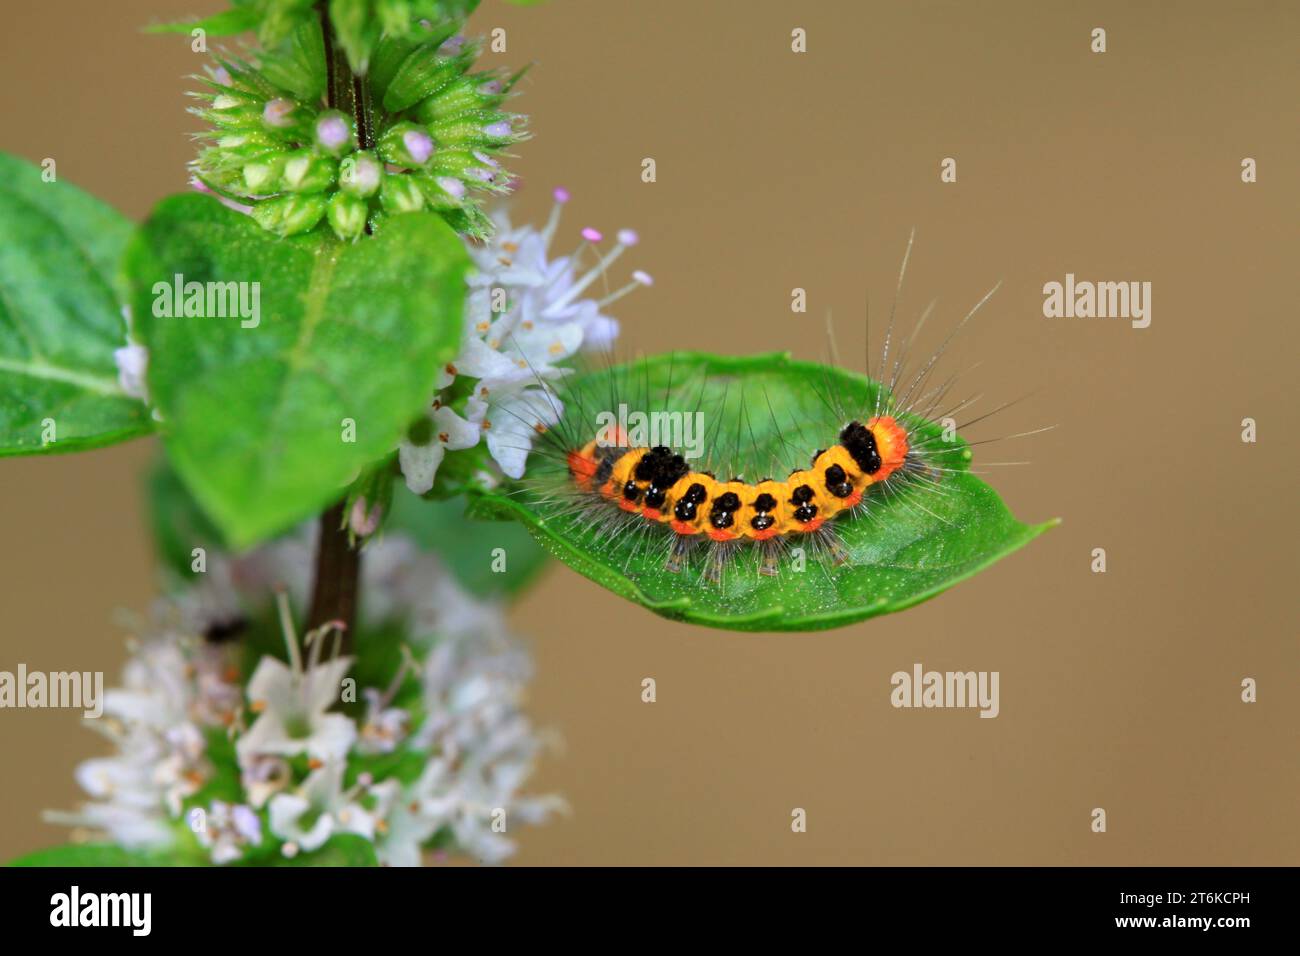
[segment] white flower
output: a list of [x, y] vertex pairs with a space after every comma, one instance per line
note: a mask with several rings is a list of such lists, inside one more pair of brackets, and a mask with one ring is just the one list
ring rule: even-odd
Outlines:
[[148, 364], [148, 350], [142, 345], [131, 343], [123, 347], [114, 350], [114, 359], [118, 369], [118, 378], [121, 388], [129, 396], [148, 403], [148, 396], [145, 378]]
[[126, 331], [127, 345], [114, 350], [114, 359], [118, 369], [118, 381], [123, 392], [129, 396], [148, 403], [146, 380], [148, 361], [148, 349], [136, 342], [134, 332], [131, 310], [129, 306], [123, 306], [121, 311]]
[[270, 797], [284, 789], [291, 782], [292, 774], [288, 761], [283, 758], [269, 755], [254, 755], [246, 760], [241, 767], [241, 783], [251, 806], [261, 808]]
[[[445, 421], [435, 429], [435, 440], [420, 445], [405, 440], [399, 447], [399, 465], [410, 489], [420, 495], [432, 488], [446, 451], [474, 447], [484, 435], [489, 454], [508, 477], [521, 478], [537, 432], [557, 424], [564, 408], [548, 384], [572, 371], [561, 364], [582, 350], [608, 350], [619, 333], [618, 321], [602, 313], [603, 308], [639, 286], [652, 284], [648, 274], [634, 271], [631, 282], [597, 300], [582, 297], [598, 281], [606, 281], [610, 265], [639, 240], [632, 230], [620, 230], [611, 249], [598, 255], [594, 266], [579, 274], [580, 257], [597, 248], [603, 237], [596, 229], [582, 229], [582, 243], [574, 254], [550, 259], [550, 244], [558, 229], [560, 210], [569, 197], [567, 191], [557, 188], [553, 210], [544, 228], [512, 227], [504, 210], [493, 215], [497, 229], [491, 241], [468, 246], [478, 272], [470, 276], [464, 310], [465, 326], [460, 355], [438, 374], [433, 402], [435, 420], [440, 408], [446, 411]], [[476, 380], [461, 416], [442, 407], [442, 392], [458, 378]]]
[[424, 444], [414, 444], [408, 440], [403, 440], [399, 446], [399, 463], [409, 489], [415, 494], [423, 494], [432, 488], [438, 468], [448, 450], [458, 450], [472, 447], [478, 443], [481, 429], [477, 421], [462, 418], [448, 407], [435, 403], [429, 415], [432, 422], [432, 432], [430, 440]]
[[370, 791], [375, 800], [374, 813], [377, 819], [375, 849], [381, 865], [410, 867], [422, 865], [422, 845], [437, 833], [438, 821], [421, 814], [419, 805], [414, 796], [396, 780], [389, 779], [373, 786]]
[[195, 817], [192, 828], [200, 845], [209, 850], [213, 863], [220, 865], [242, 858], [246, 847], [260, 845], [262, 838], [261, 819], [250, 807], [241, 804], [233, 805], [214, 799], [206, 813]]
[[355, 833], [373, 841], [375, 837], [375, 817], [355, 799], [367, 787], [364, 782], [345, 792], [342, 788], [345, 761], [339, 759], [328, 761], [308, 775], [296, 793], [281, 793], [271, 798], [268, 808], [271, 833], [294, 845], [291, 855], [299, 850], [309, 852], [319, 848], [336, 832]]
[[[164, 848], [189, 832], [215, 864], [241, 860], [271, 832], [286, 856], [318, 850], [336, 833], [353, 833], [371, 841], [385, 865], [417, 865], [433, 837], [489, 863], [503, 860], [515, 847], [500, 829], [543, 820], [564, 804], [554, 798], [520, 795], [543, 744], [520, 707], [530, 668], [525, 648], [507, 631], [501, 609], [467, 594], [440, 560], [397, 533], [371, 542], [363, 568], [363, 607], [373, 623], [392, 623], [410, 635], [412, 647], [384, 690], [366, 689], [367, 709], [359, 732], [352, 719], [328, 711], [339, 699], [340, 682], [351, 661], [338, 655], [332, 626], [311, 632], [300, 647], [289, 619], [287, 595], [280, 594], [281, 622], [290, 664], [263, 657], [246, 691], [258, 718], [243, 733], [242, 694], [231, 670], [237, 645], [207, 641], [174, 623], [227, 626], [236, 606], [255, 618], [268, 604], [269, 582], [291, 581], [310, 556], [310, 531], [236, 560], [213, 555], [206, 581], [179, 603], [168, 605], [156, 638], [132, 645], [122, 684], [106, 693], [103, 718], [87, 721], [115, 745], [112, 754], [84, 761], [76, 777], [91, 799], [76, 812], [46, 814], [50, 821], [106, 832], [109, 839], [127, 848]], [[361, 772], [349, 789], [342, 784], [368, 754], [418, 759], [424, 766], [415, 782]], [[214, 773], [238, 770], [242, 794], [236, 799], [188, 805]], [[217, 728], [235, 741], [236, 769], [226, 749], [207, 746]], [[394, 704], [413, 674], [418, 676], [419, 698]], [[299, 781], [290, 758], [305, 753], [310, 771]], [[188, 809], [188, 828], [174, 821]]]
[[527, 458], [536, 435], [559, 422], [563, 409], [558, 399], [543, 388], [528, 387], [498, 395], [493, 393], [494, 401], [486, 409], [483, 428], [487, 438], [487, 447], [504, 474], [515, 479], [523, 477]]
[[401, 708], [387, 707], [380, 692], [375, 689], [366, 689], [365, 694], [367, 701], [367, 717], [361, 728], [357, 748], [360, 753], [388, 753], [394, 751], [406, 733], [406, 728], [410, 718], [408, 713]]
[[93, 800], [74, 812], [48, 812], [46, 820], [105, 832], [113, 842], [131, 848], [167, 845], [175, 838], [168, 820], [180, 815], [183, 801], [197, 791], [212, 772], [202, 728], [220, 723], [212, 700], [227, 698], [231, 686], [196, 662], [211, 652], [171, 628], [163, 628], [161, 637], [145, 642], [131, 642], [132, 654], [123, 671], [123, 687], [109, 689], [105, 695], [103, 716], [86, 723], [111, 741], [115, 749], [113, 755], [86, 760], [77, 767], [76, 780]]
[[158, 807], [147, 808], [112, 802], [85, 803], [79, 812], [46, 811], [42, 816], [45, 821], [62, 825], [86, 828], [93, 831], [105, 833], [112, 842], [129, 849], [163, 847], [173, 840], [173, 833]]
[[291, 756], [302, 753], [319, 760], [345, 757], [356, 737], [356, 728], [351, 718], [327, 711], [340, 699], [342, 678], [351, 667], [352, 657], [338, 656], [318, 664], [322, 646], [334, 627], [327, 625], [308, 634], [309, 658], [304, 665], [288, 609], [287, 598], [281, 595], [280, 603], [282, 627], [290, 661], [289, 666], [274, 657], [263, 656], [247, 686], [253, 712], [258, 714], [256, 721], [237, 741], [236, 750], [242, 764], [255, 755]]
[[285, 855], [294, 855], [299, 850], [310, 852], [322, 846], [329, 838], [333, 831], [334, 821], [332, 817], [319, 811], [306, 796], [282, 793], [273, 797], [269, 804], [269, 827], [274, 835], [293, 845], [293, 851]]
[[361, 727], [357, 748], [359, 752], [369, 754], [393, 752], [406, 735], [406, 731], [410, 716], [403, 708], [390, 706], [410, 671], [418, 669], [418, 663], [414, 661], [408, 649], [402, 646], [403, 661], [384, 692], [374, 688], [368, 688], [363, 692], [367, 702], [366, 717]]
[[410, 794], [415, 815], [434, 825], [434, 831], [449, 830], [458, 846], [486, 862], [499, 862], [514, 851], [514, 843], [497, 830], [497, 822], [540, 822], [565, 805], [556, 798], [525, 799], [517, 792], [531, 771], [542, 745], [519, 706], [531, 671], [523, 647], [499, 625], [440, 640], [427, 655], [423, 669], [425, 719], [411, 743], [434, 754]]

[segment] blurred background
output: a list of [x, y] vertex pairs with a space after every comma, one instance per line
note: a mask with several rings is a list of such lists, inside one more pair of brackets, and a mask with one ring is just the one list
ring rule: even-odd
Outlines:
[[[733, 634], [665, 622], [555, 565], [511, 613], [531, 639], [538, 671], [528, 709], [565, 744], [542, 763], [531, 790], [565, 794], [573, 817], [520, 833], [519, 864], [1300, 864], [1300, 715], [1295, 578], [1297, 432], [1295, 267], [1300, 129], [1295, 122], [1300, 6], [1284, 3], [821, 3], [562, 0], [526, 9], [486, 0], [470, 24], [478, 34], [505, 27], [508, 49], [485, 63], [533, 64], [517, 101], [536, 137], [519, 148], [516, 217], [540, 222], [559, 183], [573, 192], [559, 248], [584, 225], [637, 228], [643, 241], [619, 266], [650, 271], [656, 286], [618, 303], [626, 352], [688, 348], [823, 357], [825, 313], [833, 313], [843, 355], [862, 356], [864, 302], [885, 313], [910, 229], [918, 236], [899, 315], [909, 319], [936, 297], [935, 327], [946, 331], [998, 279], [1004, 284], [950, 360], [984, 408], [1034, 393], [968, 436], [986, 439], [1054, 423], [1054, 432], [978, 448], [977, 462], [1032, 461], [985, 475], [1023, 521], [1062, 517], [1063, 525], [987, 571], [916, 609], [829, 632], [801, 635]], [[141, 219], [162, 196], [186, 188], [188, 76], [205, 61], [184, 36], [145, 36], [142, 25], [220, 10], [220, 0], [53, 0], [8, 5], [0, 47], [0, 147], [33, 160], [56, 157], [60, 175]], [[6, 532], [0, 555], [0, 669], [103, 670], [114, 684], [125, 653], [114, 609], [147, 607], [156, 587], [140, 479], [158, 449], [152, 438], [92, 453], [0, 462]], [[0, 859], [67, 839], [39, 813], [79, 802], [73, 767], [103, 747], [70, 710], [0, 714]], [[992, 721], [965, 710], [893, 710], [889, 675], [919, 662], [931, 670], [999, 670], [1002, 714]], [[1152, 282], [1152, 322], [1044, 318], [1042, 286], [1071, 272], [1081, 280]], [[807, 289], [808, 313], [791, 314], [792, 288]], [[1108, 833], [1090, 832], [1092, 808], [1107, 809]], [[1258, 420], [1258, 443], [1239, 440], [1245, 416]], [[1241, 182], [1242, 158], [1258, 161], [1258, 183]], [[1107, 53], [1089, 52], [1094, 27], [1107, 30]], [[641, 703], [642, 678], [657, 680], [658, 702]], [[1258, 703], [1240, 701], [1243, 678], [1258, 681]], [[807, 810], [807, 833], [791, 833], [792, 808]], [[956, 159], [957, 183], [940, 183], [940, 162]], [[1089, 571], [1096, 547], [1107, 549], [1108, 573]], [[791, 52], [793, 29], [806, 30], [807, 53]], [[640, 179], [645, 157], [656, 160], [657, 182]]]

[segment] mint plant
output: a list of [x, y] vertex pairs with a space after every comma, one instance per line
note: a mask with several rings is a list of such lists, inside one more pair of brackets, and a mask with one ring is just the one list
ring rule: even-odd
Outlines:
[[[1021, 525], [961, 460], [950, 468], [943, 502], [917, 510], [898, 494], [844, 532], [857, 563], [837, 576], [700, 587], [669, 571], [638, 537], [594, 542], [592, 521], [562, 512], [528, 479], [563, 478], [562, 456], [538, 445], [577, 408], [597, 407], [633, 376], [662, 403], [708, 404], [722, 434], [747, 432], [756, 458], [784, 456], [788, 441], [744, 403], [746, 381], [776, 420], [809, 421], [825, 385], [862, 407], [882, 401], [878, 382], [783, 356], [655, 355], [634, 368], [586, 370], [581, 353], [608, 350], [621, 331], [609, 307], [653, 280], [641, 269], [609, 282], [640, 237], [562, 222], [568, 191], [556, 188], [552, 213], [540, 226], [514, 224], [498, 199], [515, 185], [508, 165], [528, 126], [516, 107], [518, 73], [483, 69], [465, 23], [477, 0], [234, 0], [230, 11], [161, 31], [254, 34], [257, 45], [217, 54], [194, 82], [201, 143], [192, 165], [193, 191], [165, 198], [138, 226], [42, 167], [0, 155], [0, 456], [78, 452], [155, 432], [165, 452], [146, 482], [166, 593], [136, 624], [122, 681], [93, 723], [115, 750], [78, 767], [86, 803], [48, 816], [75, 828], [73, 843], [26, 857], [26, 864], [414, 865], [446, 851], [498, 862], [514, 851], [517, 828], [564, 810], [561, 799], [524, 792], [542, 740], [519, 707], [529, 659], [501, 612], [552, 554], [613, 592], [672, 619], [740, 630], [806, 630], [843, 624], [917, 604], [1024, 544], [1045, 528]], [[939, 435], [940, 425], [918, 421], [918, 433]]]
[[[444, 851], [496, 862], [513, 852], [516, 828], [563, 809], [559, 799], [522, 794], [541, 739], [518, 707], [529, 659], [502, 619], [502, 601], [533, 576], [543, 556], [523, 528], [469, 520], [457, 480], [497, 466], [480, 438], [495, 410], [535, 390], [506, 354], [525, 334], [488, 356], [463, 333], [500, 261], [473, 268], [494, 232], [528, 239], [482, 200], [510, 190], [507, 150], [524, 139], [524, 117], [506, 108], [518, 76], [475, 69], [479, 44], [464, 33], [470, 2], [238, 0], [228, 13], [168, 30], [258, 34], [260, 47], [216, 55], [195, 83], [204, 144], [192, 164], [194, 192], [167, 198], [138, 227], [45, 168], [0, 155], [0, 302], [0, 455], [82, 451], [156, 431], [166, 452], [147, 483], [167, 592], [135, 628], [123, 678], [92, 725], [114, 743], [114, 754], [82, 763], [76, 775], [89, 800], [47, 818], [74, 827], [74, 843], [26, 857], [26, 864], [412, 865]], [[434, 476], [448, 448], [467, 458], [434, 487]], [[516, 291], [555, 276], [501, 276]], [[561, 336], [578, 350], [580, 327], [567, 322]], [[494, 551], [509, 558], [488, 571]]]

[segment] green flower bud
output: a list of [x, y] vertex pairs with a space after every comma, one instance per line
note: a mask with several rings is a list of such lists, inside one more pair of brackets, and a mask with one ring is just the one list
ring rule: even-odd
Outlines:
[[279, 183], [286, 164], [284, 156], [272, 156], [265, 161], [260, 161], [247, 164], [243, 168], [243, 181], [244, 189], [251, 195], [267, 194], [279, 191]]
[[229, 91], [225, 88], [217, 87], [221, 91], [208, 95], [212, 110], [222, 115], [234, 115], [242, 111], [254, 112], [260, 110], [260, 102], [258, 97]]
[[236, 103], [222, 107], [215, 105], [218, 101], [231, 98], [215, 97], [211, 108], [193, 108], [189, 111], [214, 126], [233, 131], [261, 129], [263, 125], [261, 109], [257, 103]]
[[454, 56], [442, 56], [433, 51], [417, 50], [405, 59], [389, 84], [384, 96], [383, 105], [386, 110], [396, 113], [405, 110], [441, 90], [465, 72], [473, 62], [477, 50], [471, 49]]
[[261, 125], [270, 135], [298, 140], [306, 138], [309, 134], [314, 112], [310, 107], [285, 97], [276, 97], [266, 102], [259, 115]]
[[413, 177], [418, 182], [420, 191], [430, 207], [439, 210], [446, 210], [460, 207], [464, 203], [467, 191], [465, 184], [460, 179], [450, 176], [438, 176], [427, 174], [419, 174]]
[[384, 171], [383, 166], [373, 153], [366, 151], [359, 151], [344, 158], [340, 164], [338, 181], [340, 189], [352, 195], [365, 198], [372, 196], [378, 191]]
[[305, 149], [293, 153], [283, 165], [282, 188], [291, 192], [310, 193], [323, 191], [335, 183], [338, 164], [328, 157], [320, 155], [311, 150]]
[[315, 122], [313, 133], [316, 145], [326, 153], [336, 156], [355, 148], [355, 135], [352, 118], [337, 110], [328, 110], [320, 113]]
[[402, 122], [390, 127], [380, 138], [378, 145], [379, 156], [388, 163], [409, 168], [419, 168], [424, 166], [434, 154], [434, 143], [428, 132], [414, 123]]
[[372, 150], [358, 151], [358, 127], [351, 110], [322, 109], [326, 70], [317, 0], [247, 0], [270, 20], [270, 32], [285, 42], [267, 45], [252, 58], [220, 60], [207, 71], [195, 113], [210, 124], [209, 141], [191, 167], [196, 178], [228, 199], [248, 201], [259, 224], [284, 236], [320, 227], [326, 218], [335, 233], [348, 239], [379, 228], [385, 217], [433, 207], [455, 230], [479, 239], [491, 235], [492, 222], [478, 207], [478, 192], [507, 192], [513, 180], [499, 160], [501, 149], [522, 139], [522, 117], [500, 109], [515, 78], [490, 72], [470, 74], [479, 46], [458, 33], [469, 0], [327, 0], [337, 48], [346, 52], [356, 74], [369, 59], [370, 111], [367, 124], [380, 134]]
[[251, 215], [263, 228], [283, 236], [295, 235], [312, 229], [325, 215], [328, 201], [319, 194], [306, 195], [287, 195], [261, 201], [254, 205]]
[[494, 158], [483, 150], [446, 150], [439, 153], [429, 168], [429, 172], [436, 177], [449, 177], [458, 179], [470, 187], [493, 190], [503, 190], [508, 188], [509, 177]]
[[512, 126], [512, 116], [493, 110], [480, 110], [462, 114], [453, 118], [435, 121], [429, 124], [428, 130], [440, 147], [456, 147], [468, 149], [490, 147], [499, 147], [514, 142], [519, 138]]
[[[420, 122], [427, 125], [454, 118], [466, 112], [491, 109], [504, 98], [499, 92], [499, 81], [475, 76], [462, 76], [435, 94], [424, 99], [416, 107], [416, 114]], [[484, 93], [481, 88], [493, 89], [492, 83], [497, 83], [494, 93]]]
[[284, 142], [261, 131], [248, 130], [233, 132], [219, 136], [216, 140], [216, 146], [221, 149], [242, 151], [246, 155], [255, 155], [263, 151], [271, 151], [283, 148]]
[[357, 239], [364, 233], [369, 209], [367, 202], [363, 199], [343, 192], [337, 192], [330, 200], [328, 206], [328, 221], [335, 234], [342, 240], [349, 241]]
[[413, 176], [388, 173], [383, 178], [380, 196], [384, 209], [391, 213], [403, 213], [419, 211], [424, 205], [424, 197]]

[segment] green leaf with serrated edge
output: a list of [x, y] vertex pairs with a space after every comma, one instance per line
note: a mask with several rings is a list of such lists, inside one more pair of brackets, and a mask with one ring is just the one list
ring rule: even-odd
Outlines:
[[534, 580], [548, 560], [548, 554], [524, 527], [513, 521], [483, 521], [466, 516], [466, 499], [427, 500], [413, 494], [401, 482], [394, 492], [391, 515], [385, 530], [403, 532], [412, 536], [422, 548], [439, 554], [462, 587], [479, 597], [511, 596], [519, 592]]
[[[42, 181], [40, 167], [0, 152], [0, 306], [0, 456], [66, 452], [98, 447], [145, 433], [152, 429], [148, 411], [142, 403], [121, 392], [113, 351], [126, 344], [126, 330], [114, 276], [132, 229], [131, 223], [107, 205], [68, 184]], [[46, 443], [48, 419], [53, 421], [53, 441]]]
[[[1020, 548], [1056, 522], [1029, 526], [1016, 521], [992, 489], [969, 472], [970, 449], [959, 439], [943, 446], [941, 466], [952, 469], [934, 487], [915, 481], [887, 497], [869, 490], [867, 512], [834, 520], [852, 560], [836, 569], [809, 553], [805, 570], [798, 572], [786, 556], [777, 576], [759, 575], [753, 547], [743, 549], [719, 585], [701, 580], [699, 557], [677, 574], [663, 568], [668, 548], [633, 532], [610, 539], [600, 535], [594, 523], [543, 502], [544, 487], [566, 481], [565, 465], [549, 456], [533, 455], [524, 490], [478, 491], [484, 506], [524, 522], [550, 552], [591, 580], [665, 617], [702, 625], [744, 631], [800, 631], [830, 628], [914, 606]], [[806, 468], [814, 452], [834, 444], [844, 422], [823, 396], [831, 396], [847, 416], [870, 417], [876, 405], [877, 385], [862, 376], [778, 354], [739, 358], [680, 352], [573, 378], [565, 390], [565, 423], [553, 431], [575, 445], [597, 436], [596, 412], [617, 409], [617, 402], [645, 412], [670, 411], [704, 414], [704, 451], [712, 457], [691, 462], [693, 468], [715, 470], [721, 480], [739, 474], [753, 480], [784, 477], [792, 468]], [[940, 425], [907, 417], [908, 425], [930, 440], [940, 435]]]
[[[468, 256], [460, 239], [434, 214], [396, 216], [378, 235], [345, 245], [323, 231], [282, 240], [269, 235], [248, 218], [203, 195], [180, 195], [164, 201], [140, 231], [125, 257], [141, 335], [151, 351], [149, 388], [162, 418], [168, 456], [188, 487], [233, 548], [243, 548], [287, 528], [341, 496], [360, 469], [391, 452], [411, 420], [429, 400], [437, 373], [458, 351]], [[155, 282], [162, 300], [177, 274], [187, 283], [241, 283], [248, 319], [226, 306], [227, 317], [155, 317]], [[258, 317], [251, 316], [254, 288], [259, 296]]]

